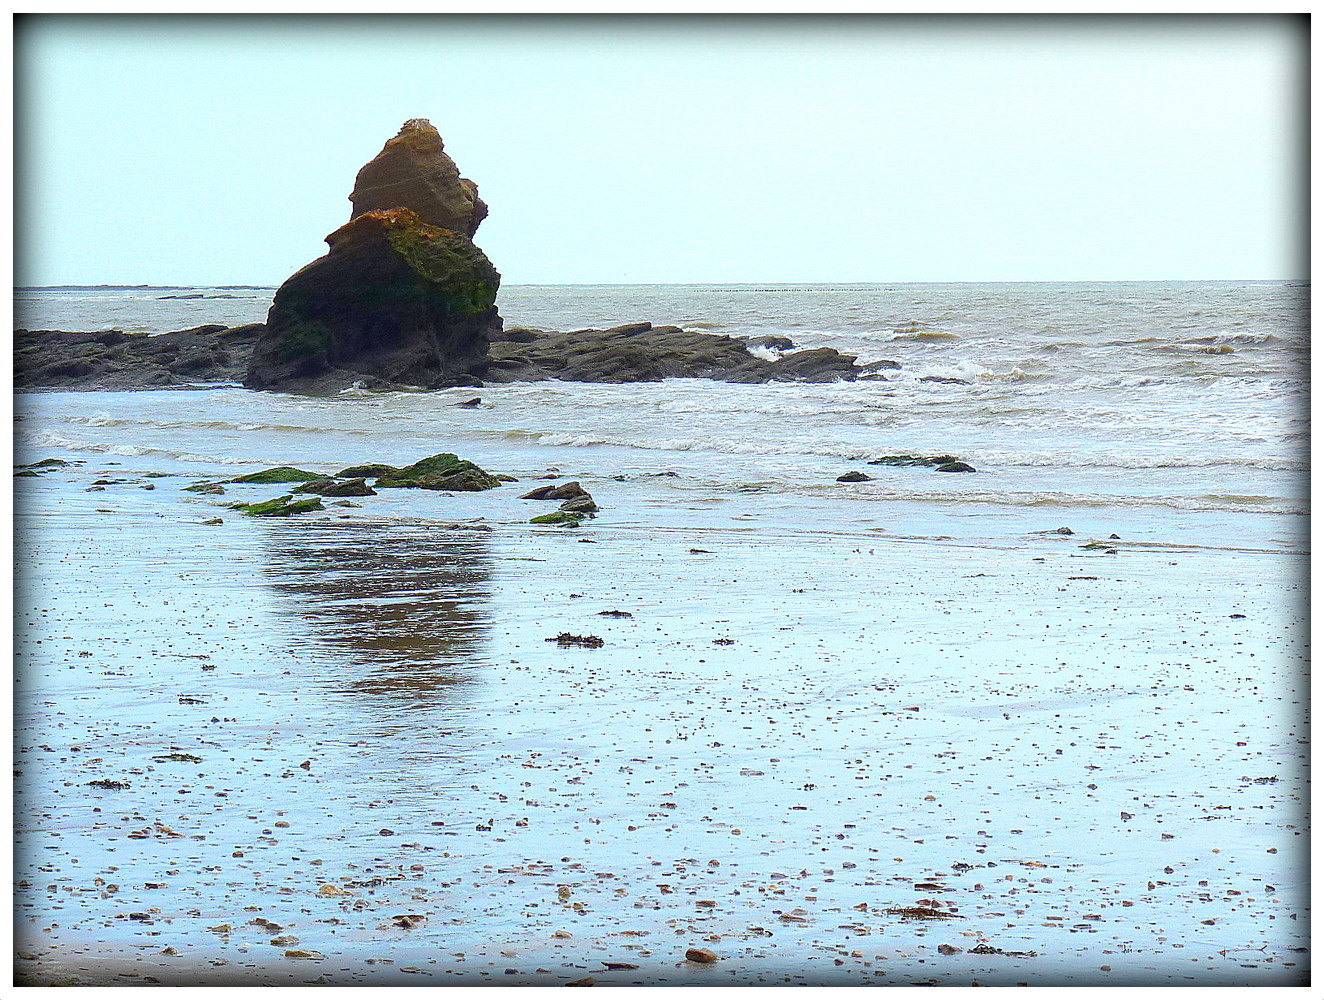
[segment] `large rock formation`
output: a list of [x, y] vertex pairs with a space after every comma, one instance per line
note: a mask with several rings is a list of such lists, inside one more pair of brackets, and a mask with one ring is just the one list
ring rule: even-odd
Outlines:
[[295, 391], [333, 391], [361, 383], [365, 388], [436, 387], [476, 383], [469, 370], [480, 365], [488, 352], [488, 336], [502, 328], [494, 303], [500, 276], [479, 249], [464, 235], [425, 224], [407, 207], [363, 214], [327, 237], [331, 251], [287, 279], [275, 295], [263, 336], [256, 345], [245, 385], [252, 388], [279, 388]]
[[478, 383], [471, 371], [481, 367], [488, 353], [489, 337], [503, 328], [494, 303], [501, 276], [469, 238], [487, 212], [472, 183], [459, 177], [436, 132], [424, 119], [411, 120], [359, 174], [354, 194], [355, 216], [326, 239], [331, 251], [294, 274], [278, 289], [244, 383], [247, 387], [310, 392], [336, 391], [356, 385], [374, 389], [414, 387], [431, 388]]
[[350, 199], [353, 206], [351, 219], [370, 211], [406, 206], [415, 211], [424, 223], [463, 233], [472, 238], [489, 209], [478, 196], [476, 183], [460, 176], [456, 165], [446, 153], [440, 135], [427, 119], [410, 119], [393, 139], [388, 140], [380, 153], [359, 171]]

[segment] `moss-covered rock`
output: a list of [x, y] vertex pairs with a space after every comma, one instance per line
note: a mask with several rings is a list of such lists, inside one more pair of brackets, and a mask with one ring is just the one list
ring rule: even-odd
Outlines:
[[276, 484], [291, 483], [306, 483], [323, 477], [319, 474], [310, 472], [292, 467], [276, 467], [237, 477], [228, 482], [235, 483]]
[[550, 513], [536, 516], [530, 519], [531, 524], [563, 526], [572, 527], [580, 524], [591, 515], [587, 513], [558, 510]]
[[232, 508], [250, 516], [273, 517], [280, 517], [321, 510], [325, 509], [320, 498], [316, 497], [295, 501], [291, 495], [284, 495], [271, 500], [250, 504], [234, 504]]
[[336, 474], [336, 478], [371, 478], [390, 477], [400, 471], [397, 467], [381, 463], [369, 463], [361, 465], [352, 466], [341, 470]]
[[220, 482], [212, 482], [199, 482], [183, 487], [184, 491], [210, 495], [218, 495], [227, 493], [224, 487]]
[[424, 459], [378, 479], [375, 485], [379, 488], [419, 488], [436, 490], [477, 491], [491, 489], [501, 485], [499, 480], [475, 464], [450, 453], [442, 453]]

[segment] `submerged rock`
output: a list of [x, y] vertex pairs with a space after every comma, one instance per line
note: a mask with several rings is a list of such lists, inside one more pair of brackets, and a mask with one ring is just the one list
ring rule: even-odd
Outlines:
[[295, 489], [294, 493], [314, 493], [327, 497], [370, 496], [377, 495], [376, 491], [366, 485], [365, 478], [354, 478], [342, 483], [330, 478], [323, 478], [310, 481]]
[[857, 471], [852, 471], [837, 477], [837, 482], [848, 483], [872, 481], [872, 477]]
[[883, 456], [867, 463], [871, 465], [881, 465], [901, 467], [912, 466], [938, 466], [958, 462], [957, 457], [949, 455], [927, 456], [908, 454], [900, 454]]
[[531, 518], [529, 523], [571, 527], [577, 526], [592, 515], [586, 512], [559, 510]]
[[251, 516], [280, 517], [326, 509], [318, 497], [294, 501], [292, 495], [284, 495], [270, 500], [252, 504], [238, 504], [232, 505], [234, 509]]
[[963, 473], [974, 472], [977, 470], [972, 466], [962, 461], [953, 461], [940, 464], [936, 466], [935, 471], [939, 472], [954, 473]]

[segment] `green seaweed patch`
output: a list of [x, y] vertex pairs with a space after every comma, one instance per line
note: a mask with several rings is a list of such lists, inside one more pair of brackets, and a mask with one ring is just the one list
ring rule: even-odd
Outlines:
[[381, 463], [369, 463], [348, 467], [335, 474], [337, 478], [351, 479], [356, 478], [372, 478], [391, 477], [399, 474], [401, 470], [397, 467]]
[[501, 485], [499, 480], [472, 462], [461, 459], [452, 453], [442, 453], [427, 458], [379, 478], [375, 484], [379, 488], [419, 488], [436, 490], [477, 491], [491, 489]]
[[258, 472], [244, 475], [228, 481], [232, 483], [249, 483], [266, 484], [289, 483], [304, 483], [323, 478], [321, 474], [309, 472], [292, 467], [275, 467]]
[[387, 233], [387, 240], [391, 246], [419, 276], [445, 290], [448, 307], [454, 312], [474, 314], [484, 312], [494, 306], [499, 285], [499, 277], [488, 260], [470, 240], [460, 234], [423, 223], [415, 217], [393, 219]]
[[331, 337], [328, 327], [314, 320], [304, 320], [290, 323], [282, 330], [282, 341], [279, 353], [280, 360], [286, 361], [325, 353], [329, 348]]
[[250, 504], [234, 504], [231, 508], [251, 516], [274, 517], [291, 515], [321, 510], [325, 509], [320, 497], [315, 497], [294, 501], [292, 495], [284, 495], [271, 500]]
[[530, 519], [529, 523], [571, 527], [578, 526], [591, 515], [585, 512], [567, 511], [558, 510], [550, 513], [536, 516]]

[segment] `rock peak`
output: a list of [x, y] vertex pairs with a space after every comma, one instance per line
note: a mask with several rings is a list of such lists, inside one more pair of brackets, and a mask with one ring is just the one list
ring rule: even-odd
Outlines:
[[488, 207], [478, 196], [476, 183], [461, 176], [453, 160], [445, 153], [441, 136], [427, 118], [415, 118], [405, 121], [397, 135], [387, 141], [380, 152], [359, 171], [350, 199], [353, 205], [351, 220], [369, 211], [406, 208], [415, 212], [424, 223], [472, 236], [488, 212]]

